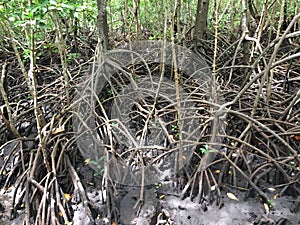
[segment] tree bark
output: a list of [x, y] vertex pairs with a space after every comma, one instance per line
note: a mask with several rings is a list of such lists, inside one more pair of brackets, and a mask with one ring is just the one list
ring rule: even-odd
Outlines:
[[136, 22], [136, 30], [137, 40], [140, 40], [141, 39], [142, 31], [141, 27], [140, 14], [140, 0], [134, 0], [134, 14]]
[[108, 27], [107, 18], [106, 5], [107, 1], [105, 0], [97, 0], [98, 15], [97, 19], [97, 23], [99, 34], [100, 44], [102, 49], [100, 50], [104, 51], [107, 51], [108, 47]]
[[195, 28], [194, 39], [195, 46], [198, 46], [201, 39], [203, 39], [204, 36], [207, 29], [207, 21], [209, 5], [209, 0], [198, 0], [196, 16]]

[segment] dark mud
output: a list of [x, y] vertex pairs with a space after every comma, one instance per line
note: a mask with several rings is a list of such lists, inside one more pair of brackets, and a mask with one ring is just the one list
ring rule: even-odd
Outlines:
[[[182, 199], [179, 197], [180, 193], [177, 187], [170, 182], [161, 183], [159, 187], [145, 188], [144, 205], [140, 207], [135, 207], [140, 194], [140, 189], [127, 187], [120, 189], [114, 200], [116, 203], [115, 210], [119, 211], [119, 216], [117, 224], [124, 225], [138, 224], [139, 225], [253, 225], [266, 224], [271, 225], [275, 224], [288, 225], [295, 225], [300, 224], [300, 198], [296, 199], [290, 196], [279, 196], [276, 190], [271, 189], [265, 192], [272, 201], [270, 208], [257, 196], [246, 198], [246, 193], [242, 191], [233, 188], [229, 189], [225, 187], [221, 189], [221, 198], [217, 199], [215, 191], [211, 191], [210, 196], [206, 196], [199, 203], [194, 199], [186, 198]], [[93, 171], [86, 166], [80, 168], [89, 201], [91, 208], [95, 211], [94, 216], [98, 217], [97, 224], [105, 224], [105, 219], [99, 215], [105, 215], [106, 207], [106, 192], [99, 191], [99, 184], [92, 175]], [[10, 220], [11, 215], [10, 210], [12, 206], [13, 187], [7, 190], [1, 190], [0, 199], [0, 225], [17, 225], [21, 224], [24, 218], [25, 209], [20, 208], [15, 215], [14, 219]], [[74, 195], [70, 202], [73, 212], [73, 225], [87, 225], [92, 224], [90, 218], [88, 218], [84, 204]], [[135, 214], [139, 208], [139, 217]], [[233, 194], [234, 198], [229, 193]], [[20, 193], [15, 196], [18, 197]]]

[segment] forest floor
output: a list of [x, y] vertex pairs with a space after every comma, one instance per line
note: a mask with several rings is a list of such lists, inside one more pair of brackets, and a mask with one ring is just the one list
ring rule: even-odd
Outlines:
[[[145, 193], [145, 202], [139, 217], [137, 216], [134, 207], [139, 194], [140, 189], [132, 188], [124, 188], [120, 189], [120, 195], [115, 198], [120, 215], [118, 224], [123, 225], [139, 224], [160, 225], [158, 224], [173, 225], [257, 225], [262, 224], [295, 225], [300, 224], [300, 218], [299, 214], [300, 208], [300, 201], [290, 196], [279, 196], [277, 191], [269, 188], [262, 183], [260, 187], [263, 191], [265, 189], [268, 196], [274, 199], [271, 208], [261, 202], [261, 199], [257, 196], [246, 197], [246, 192], [229, 186], [224, 185], [221, 189], [221, 199], [216, 199], [217, 194], [213, 191], [200, 203], [196, 203], [188, 197], [181, 200], [179, 190], [169, 182], [162, 182], [159, 187], [146, 188]], [[99, 191], [100, 181], [93, 176], [94, 172], [88, 165], [78, 165], [79, 173], [86, 190], [88, 198], [96, 213], [95, 217], [105, 212], [105, 197], [105, 193]], [[25, 213], [25, 209], [21, 207], [17, 212], [15, 219], [9, 220], [10, 216], [13, 194], [13, 187], [8, 190], [1, 190], [0, 199], [0, 225], [20, 225], [24, 219]], [[82, 202], [77, 202], [74, 196], [71, 203], [74, 214], [72, 225], [90, 224], [84, 207]], [[98, 224], [104, 224], [105, 218], [99, 218]]]

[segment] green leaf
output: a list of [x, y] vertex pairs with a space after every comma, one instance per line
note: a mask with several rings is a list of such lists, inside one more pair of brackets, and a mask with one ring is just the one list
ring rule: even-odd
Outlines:
[[34, 17], [34, 13], [33, 12], [29, 12], [28, 14], [28, 18], [33, 19]]
[[79, 18], [79, 14], [76, 10], [74, 13], [74, 18]]
[[274, 200], [270, 199], [272, 200], [268, 200], [269, 206], [272, 207], [274, 206]]
[[205, 154], [207, 151], [207, 149], [203, 148], [198, 149], [200, 150], [202, 154]]
[[8, 20], [12, 22], [16, 21], [15, 20], [15, 17], [12, 16], [11, 18], [10, 16]]

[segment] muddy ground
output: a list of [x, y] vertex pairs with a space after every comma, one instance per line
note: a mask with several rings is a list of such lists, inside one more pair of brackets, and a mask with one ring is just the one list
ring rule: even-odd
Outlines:
[[[210, 196], [205, 196], [201, 202], [196, 202], [188, 197], [181, 199], [179, 189], [171, 182], [163, 182], [158, 186], [151, 187], [145, 189], [145, 203], [140, 209], [139, 217], [136, 213], [135, 205], [140, 193], [140, 189], [129, 187], [119, 189], [119, 194], [115, 197], [116, 207], [120, 214], [119, 221], [115, 224], [126, 225], [136, 224], [143, 225], [221, 225], [251, 225], [266, 224], [295, 225], [300, 224], [300, 197], [298, 200], [291, 196], [284, 195], [282, 196], [278, 195], [278, 190], [269, 188], [265, 192], [273, 201], [270, 207], [263, 203], [259, 196], [247, 196], [247, 192], [228, 186], [221, 187], [221, 198], [218, 199], [216, 191], [211, 191]], [[105, 194], [99, 190], [98, 185], [92, 175], [93, 171], [87, 166], [82, 166], [80, 169], [81, 176], [86, 189], [88, 198], [95, 211], [99, 218], [97, 224], [105, 224], [105, 219], [98, 216], [104, 214], [106, 209]], [[24, 218], [24, 207], [20, 209], [12, 220], [10, 218], [10, 212], [12, 201], [14, 188], [12, 187], [7, 190], [1, 190], [0, 199], [0, 225], [17, 225], [21, 224]], [[91, 224], [82, 202], [78, 201], [75, 194], [69, 202], [72, 207], [74, 215], [72, 223], [73, 225]]]

